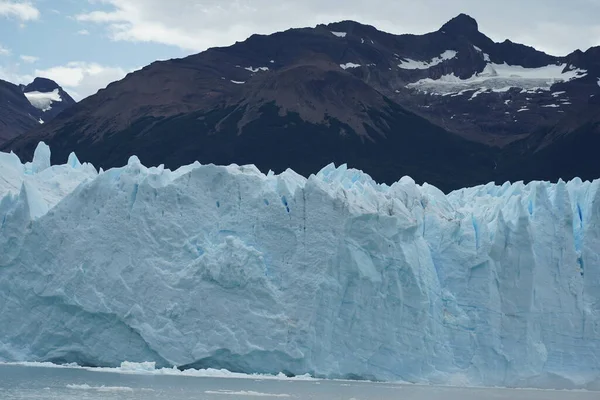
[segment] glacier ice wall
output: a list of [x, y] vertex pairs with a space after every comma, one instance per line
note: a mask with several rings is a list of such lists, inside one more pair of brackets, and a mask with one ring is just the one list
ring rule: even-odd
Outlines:
[[7, 361], [51, 361], [113, 366], [123, 361], [155, 361], [160, 365], [226, 368], [246, 372], [312, 374], [329, 377], [361, 377], [419, 382], [551, 387], [597, 387], [600, 382], [600, 181], [488, 185], [460, 190], [447, 195], [427, 184], [419, 186], [407, 176], [390, 186], [378, 184], [358, 170], [329, 166], [307, 179], [291, 171], [264, 175], [253, 166], [220, 166], [195, 164], [172, 171], [160, 167], [146, 168], [133, 156], [125, 167], [98, 172], [72, 155], [66, 165], [50, 166], [50, 149], [41, 143], [32, 162], [24, 164], [13, 154], [0, 153], [0, 359]]

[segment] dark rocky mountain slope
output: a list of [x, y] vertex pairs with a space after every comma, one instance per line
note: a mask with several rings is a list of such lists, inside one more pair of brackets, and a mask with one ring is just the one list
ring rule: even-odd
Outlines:
[[0, 145], [22, 135], [43, 123], [48, 122], [61, 112], [76, 102], [54, 81], [43, 78], [36, 78], [31, 84], [18, 86], [0, 79]]
[[313, 173], [331, 161], [362, 169], [379, 181], [393, 182], [405, 174], [447, 190], [494, 180], [553, 179], [579, 174], [584, 178], [600, 177], [600, 168], [568, 157], [558, 166], [548, 167], [566, 145], [576, 147], [596, 136], [598, 107], [594, 103], [594, 95], [600, 95], [600, 66], [599, 47], [559, 58], [510, 41], [496, 43], [480, 32], [476, 21], [462, 13], [437, 31], [423, 35], [394, 35], [351, 21], [251, 37], [227, 48], [215, 48], [181, 59], [153, 63], [66, 110], [49, 123], [11, 141], [3, 146], [29, 158], [40, 139], [52, 146], [54, 161], [64, 161], [72, 150], [82, 159], [104, 167], [123, 165], [133, 153], [148, 165], [164, 164], [171, 169], [197, 160], [203, 163], [255, 163], [262, 171], [291, 168], [302, 174]]

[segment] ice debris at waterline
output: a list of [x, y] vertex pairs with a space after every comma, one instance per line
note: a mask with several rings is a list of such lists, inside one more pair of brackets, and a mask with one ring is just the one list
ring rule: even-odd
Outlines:
[[600, 386], [600, 181], [489, 185], [460, 190], [447, 195], [430, 185], [417, 185], [407, 176], [391, 186], [379, 185], [360, 171], [330, 165], [307, 179], [291, 171], [264, 175], [253, 166], [221, 166], [193, 164], [171, 171], [160, 167], [146, 168], [133, 156], [127, 166], [98, 172], [72, 155], [66, 165], [50, 166], [50, 148], [40, 143], [32, 163], [22, 164], [15, 154], [0, 154], [0, 360], [71, 362], [87, 365], [118, 366], [124, 360], [255, 373], [286, 373], [330, 377], [356, 377], [436, 383], [572, 388]]

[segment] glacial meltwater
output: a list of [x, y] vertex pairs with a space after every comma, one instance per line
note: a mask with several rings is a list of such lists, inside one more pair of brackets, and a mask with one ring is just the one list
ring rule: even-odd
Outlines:
[[123, 373], [100, 372], [77, 368], [55, 368], [14, 365], [0, 365], [0, 400], [35, 399], [40, 400], [111, 399], [128, 400], [139, 399], [150, 400], [161, 399], [196, 400], [251, 399], [266, 398], [332, 400], [437, 400], [503, 399], [512, 400], [553, 400], [598, 399], [598, 392], [578, 391], [527, 390], [519, 389], [443, 387], [385, 383], [350, 381], [318, 380], [304, 378], [292, 379], [278, 379], [248, 376], [244, 378], [183, 376], [163, 374]]

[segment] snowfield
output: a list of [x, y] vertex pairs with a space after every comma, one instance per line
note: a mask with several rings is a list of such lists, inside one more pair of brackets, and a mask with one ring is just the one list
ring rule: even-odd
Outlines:
[[30, 103], [36, 108], [44, 112], [51, 110], [53, 102], [61, 102], [62, 100], [58, 89], [55, 89], [51, 92], [41, 92], [37, 91], [27, 92], [23, 93]]
[[517, 65], [499, 64], [488, 62], [483, 71], [463, 80], [452, 73], [442, 76], [438, 79], [425, 78], [407, 85], [407, 87], [435, 95], [441, 95], [462, 94], [474, 90], [473, 98], [482, 93], [505, 91], [511, 88], [521, 88], [524, 92], [549, 91], [555, 83], [564, 82], [582, 78], [587, 75], [587, 70], [577, 69], [567, 64], [557, 65], [549, 65], [537, 68], [527, 68]]
[[427, 61], [417, 61], [407, 58], [402, 61], [398, 66], [399, 68], [412, 70], [417, 69], [427, 69], [440, 64], [445, 61], [455, 58], [457, 54], [457, 52], [453, 50], [445, 50], [439, 57], [435, 57], [431, 60]]
[[155, 362], [157, 367], [189, 365], [195, 368], [225, 368], [234, 372], [307, 374], [332, 378], [358, 377], [421, 383], [559, 388], [600, 388], [600, 181], [488, 185], [464, 189], [446, 195], [431, 185], [418, 185], [407, 176], [390, 186], [378, 184], [361, 171], [329, 165], [307, 179], [289, 170], [278, 175], [261, 173], [255, 166], [221, 166], [193, 164], [171, 171], [161, 167], [145, 168], [135, 156], [123, 167], [100, 172], [71, 155], [67, 164], [50, 166], [50, 148], [40, 143], [32, 163], [23, 163], [13, 154], [0, 153], [0, 361], [47, 361], [118, 367], [122, 361]]

